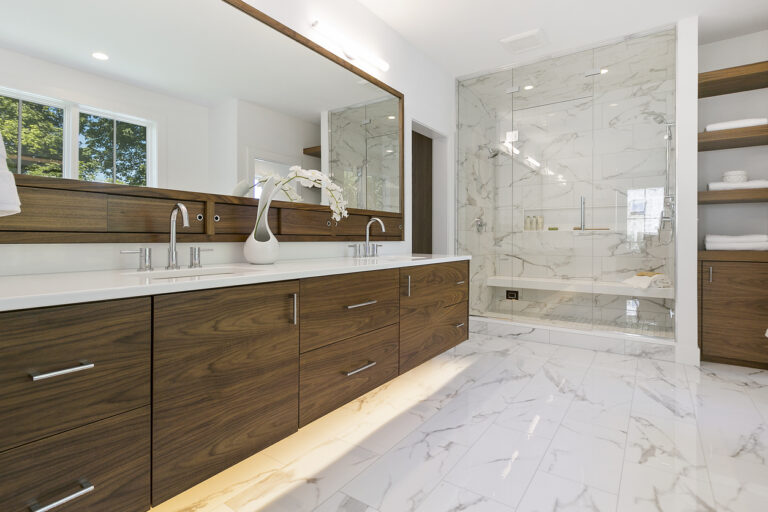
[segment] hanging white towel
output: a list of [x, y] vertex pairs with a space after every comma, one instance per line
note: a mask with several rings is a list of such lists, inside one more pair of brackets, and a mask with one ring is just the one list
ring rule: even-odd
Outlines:
[[723, 243], [759, 243], [768, 242], [768, 235], [759, 234], [749, 235], [712, 235], [708, 234], [704, 237], [706, 242]]
[[7, 164], [7, 156], [3, 139], [0, 134], [0, 216], [6, 216], [20, 213], [20, 202], [13, 174], [9, 170]]
[[758, 188], [768, 188], [768, 180], [764, 180], [751, 180], [744, 182], [737, 183], [733, 182], [715, 182], [707, 184], [710, 191], [725, 190], [751, 189]]
[[714, 123], [706, 125], [705, 131], [709, 132], [730, 129], [764, 125], [768, 124], [768, 118], [752, 118], [748, 119], [745, 119]]

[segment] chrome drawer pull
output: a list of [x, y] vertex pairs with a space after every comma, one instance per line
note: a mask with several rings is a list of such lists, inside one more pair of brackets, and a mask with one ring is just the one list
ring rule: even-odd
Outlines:
[[466, 324], [462, 322], [463, 323], [460, 323], [455, 326], [456, 328], [460, 328], [464, 326]]
[[351, 371], [345, 373], [346, 377], [352, 376], [358, 373], [368, 369], [376, 365], [376, 361], [372, 361], [361, 367]]
[[410, 297], [411, 295], [411, 277], [409, 274], [407, 277], [407, 296]]
[[376, 304], [378, 300], [371, 300], [373, 301], [369, 301], [357, 304], [347, 306], [347, 309], [353, 309], [370, 305]]
[[293, 293], [293, 325], [297, 325], [298, 323], [298, 293]]
[[45, 506], [42, 506], [36, 502], [33, 502], [29, 507], [30, 512], [46, 512], [54, 509], [79, 497], [94, 491], [95, 489], [94, 485], [86, 480], [80, 480], [79, 482], [81, 489], [57, 501]]
[[465, 284], [465, 282], [463, 279], [462, 281], [459, 281], [455, 284], [459, 285], [461, 285]]
[[33, 370], [29, 372], [29, 374], [33, 381], [38, 381], [86, 370], [94, 368], [95, 364], [86, 360], [81, 360], [79, 365], [74, 367], [41, 374]]

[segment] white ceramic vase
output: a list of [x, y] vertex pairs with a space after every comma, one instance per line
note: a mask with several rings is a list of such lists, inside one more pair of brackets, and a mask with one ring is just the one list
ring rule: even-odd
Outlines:
[[263, 184], [257, 212], [257, 221], [253, 231], [249, 236], [244, 245], [244, 255], [246, 260], [252, 264], [272, 264], [278, 259], [279, 253], [279, 244], [276, 238], [269, 228], [268, 219], [268, 210], [275, 191], [276, 186], [274, 178], [270, 178]]

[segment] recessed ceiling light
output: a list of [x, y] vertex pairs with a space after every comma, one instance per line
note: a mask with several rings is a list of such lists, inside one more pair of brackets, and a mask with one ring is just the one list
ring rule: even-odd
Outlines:
[[534, 86], [532, 85], [526, 85], [525, 87], [524, 85], [524, 90], [530, 90], [534, 88]]
[[99, 60], [104, 61], [109, 60], [109, 56], [105, 53], [101, 52], [93, 52], [92, 55], [93, 58]]
[[608, 69], [604, 68], [600, 70], [601, 75], [602, 74], [604, 74], [608, 73]]
[[395, 120], [396, 118], [396, 116], [392, 115], [391, 115], [386, 118], [390, 120]]

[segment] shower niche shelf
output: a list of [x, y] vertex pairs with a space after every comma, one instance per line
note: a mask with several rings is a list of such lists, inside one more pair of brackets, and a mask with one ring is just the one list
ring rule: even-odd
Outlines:
[[759, 188], [755, 189], [743, 189], [715, 191], [700, 191], [698, 194], [698, 204], [718, 204], [741, 203], [753, 203], [768, 202], [768, 188]]
[[675, 288], [637, 288], [626, 285], [620, 282], [596, 281], [585, 279], [569, 279], [499, 276], [492, 276], [487, 278], [486, 285], [493, 287], [531, 289], [580, 293], [589, 293], [651, 298], [675, 299]]
[[701, 132], [698, 136], [698, 149], [700, 152], [718, 150], [764, 145], [768, 145], [768, 125], [755, 126], [708, 132]]

